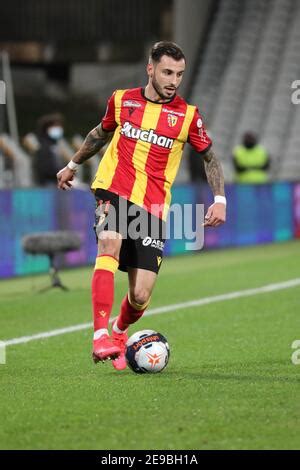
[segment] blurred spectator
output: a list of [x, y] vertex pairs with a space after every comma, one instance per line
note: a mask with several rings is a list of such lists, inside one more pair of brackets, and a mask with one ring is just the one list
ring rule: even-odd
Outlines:
[[42, 185], [47, 185], [51, 184], [56, 185], [56, 174], [64, 164], [64, 157], [60, 147], [59, 143], [63, 136], [64, 132], [64, 119], [62, 115], [57, 113], [58, 114], [51, 114], [42, 116], [38, 121], [38, 126], [37, 137], [39, 146], [34, 157], [34, 171], [37, 184]]
[[22, 145], [27, 152], [31, 155], [33, 155], [37, 152], [40, 147], [40, 145], [36, 135], [32, 132], [31, 132], [27, 134], [22, 138]]
[[0, 189], [5, 188], [13, 187], [13, 172], [14, 170], [16, 157], [14, 152], [10, 145], [8, 140], [7, 135], [3, 134], [0, 137]]
[[268, 171], [270, 164], [270, 158], [265, 148], [261, 145], [258, 142], [257, 136], [251, 132], [246, 132], [243, 136], [242, 144], [237, 146], [233, 150], [233, 161], [236, 173], [235, 181], [239, 183], [254, 183], [256, 184], [268, 182]]

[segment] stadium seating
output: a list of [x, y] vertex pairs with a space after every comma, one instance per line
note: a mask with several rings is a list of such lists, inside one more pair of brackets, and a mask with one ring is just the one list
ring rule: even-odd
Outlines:
[[246, 0], [242, 3], [235, 0], [222, 1], [213, 22], [205, 51], [199, 63], [198, 73], [192, 92], [191, 101], [199, 105], [213, 139], [216, 153], [222, 158], [226, 179], [230, 181], [233, 177], [233, 169], [231, 161], [231, 153], [233, 146], [239, 142], [243, 133], [250, 130], [259, 134], [262, 143], [270, 153], [272, 161], [271, 174], [274, 179], [297, 179], [300, 175], [300, 166], [298, 153], [299, 141], [300, 107], [291, 102], [292, 91], [291, 86], [293, 81], [300, 78], [300, 64], [298, 58], [300, 43], [300, 4], [295, 0]]

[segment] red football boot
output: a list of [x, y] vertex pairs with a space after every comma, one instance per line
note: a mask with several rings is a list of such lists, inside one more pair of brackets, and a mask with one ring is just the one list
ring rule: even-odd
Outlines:
[[113, 367], [117, 370], [124, 370], [127, 366], [126, 359], [125, 357], [126, 345], [128, 338], [127, 332], [119, 333], [115, 332], [112, 328], [112, 340], [113, 344], [121, 350], [120, 354], [117, 358], [112, 361]]
[[92, 356], [95, 363], [102, 361], [102, 362], [108, 359], [116, 359], [121, 353], [121, 348], [117, 345], [113, 344], [112, 339], [108, 335], [104, 334], [100, 338], [93, 341], [93, 351]]

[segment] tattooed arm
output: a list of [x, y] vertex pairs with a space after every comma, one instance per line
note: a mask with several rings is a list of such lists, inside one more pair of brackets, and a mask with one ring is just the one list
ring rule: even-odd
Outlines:
[[220, 195], [224, 196], [224, 180], [222, 168], [220, 163], [211, 148], [206, 152], [204, 154], [204, 162], [205, 170], [208, 182], [211, 188], [214, 195]]
[[[215, 155], [211, 148], [204, 154], [204, 164], [208, 182], [212, 190], [214, 196], [225, 196], [224, 187], [224, 178], [222, 168], [220, 162]], [[226, 218], [226, 203], [216, 202], [210, 206], [205, 217], [205, 221], [204, 226], [216, 226], [220, 225], [225, 222]]]
[[57, 173], [58, 188], [63, 189], [67, 189], [71, 187], [71, 181], [73, 180], [76, 169], [76, 165], [81, 164], [90, 158], [94, 155], [106, 144], [109, 139], [110, 135], [109, 133], [103, 130], [101, 124], [97, 126], [89, 132], [79, 150], [77, 151], [69, 164], [75, 168], [68, 166], [65, 167]]
[[79, 150], [77, 151], [72, 159], [74, 163], [80, 164], [84, 162], [90, 158], [98, 152], [107, 142], [109, 138], [109, 133], [103, 130], [101, 124], [90, 131]]

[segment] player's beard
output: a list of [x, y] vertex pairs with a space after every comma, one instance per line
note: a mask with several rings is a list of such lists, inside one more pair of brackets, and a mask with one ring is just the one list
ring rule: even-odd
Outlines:
[[173, 95], [169, 96], [165, 94], [163, 89], [159, 84], [154, 75], [152, 78], [152, 85], [159, 97], [163, 100], [170, 100], [174, 97], [176, 93], [176, 89], [174, 89], [174, 91]]

